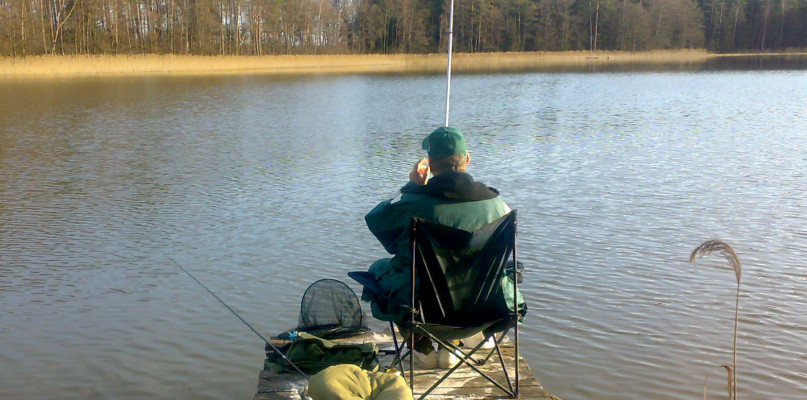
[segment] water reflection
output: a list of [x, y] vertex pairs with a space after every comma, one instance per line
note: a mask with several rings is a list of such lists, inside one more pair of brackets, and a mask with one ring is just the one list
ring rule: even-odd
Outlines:
[[[83, 79], [0, 83], [0, 335], [0, 397], [248, 398], [254, 395], [263, 344], [169, 261], [174, 256], [266, 336], [294, 326], [302, 290], [317, 278], [346, 279], [345, 272], [365, 268], [384, 253], [363, 225], [363, 213], [401, 185], [412, 162], [420, 156], [419, 139], [443, 120], [443, 76], [390, 75], [305, 78], [244, 77]], [[739, 391], [750, 398], [800, 399], [805, 394], [807, 321], [800, 310], [807, 279], [802, 260], [807, 247], [804, 213], [804, 127], [807, 99], [805, 74], [781, 69], [768, 72], [664, 72], [464, 74], [453, 79], [452, 120], [467, 132], [473, 155], [472, 174], [499, 190], [520, 215], [520, 253], [530, 268], [524, 288], [532, 307], [524, 330], [527, 358], [546, 387], [563, 398], [689, 398], [701, 396], [703, 376], [716, 364], [729, 362], [733, 312], [733, 276], [713, 265], [691, 268], [685, 263], [690, 251], [705, 238], [720, 237], [736, 247], [746, 269], [741, 306]]]

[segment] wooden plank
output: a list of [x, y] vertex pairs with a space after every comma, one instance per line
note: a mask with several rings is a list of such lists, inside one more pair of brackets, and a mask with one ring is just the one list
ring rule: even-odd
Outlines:
[[[477, 399], [482, 400], [509, 399], [510, 397], [468, 366], [463, 365], [429, 394], [428, 399], [442, 400], [453, 399]], [[308, 382], [297, 373], [277, 373], [270, 371], [262, 371], [259, 379], [258, 390], [253, 400], [306, 400], [305, 391]], [[519, 397], [523, 399], [550, 400], [561, 400], [544, 389], [524, 359], [519, 355]], [[335, 342], [352, 343], [362, 343], [373, 342], [381, 349], [394, 349], [391, 333], [370, 333], [351, 338], [335, 340]], [[432, 370], [421, 370], [415, 367], [415, 399], [443, 375], [447, 370], [436, 369]], [[507, 388], [505, 377], [498, 358], [495, 352], [488, 362], [477, 367]], [[514, 379], [515, 348], [506, 338], [500, 347], [511, 378]], [[380, 356], [380, 369], [385, 369], [389, 367], [393, 359], [392, 355]], [[405, 375], [408, 379], [408, 360], [404, 360]], [[273, 340], [273, 344], [280, 347], [287, 342]], [[474, 358], [480, 359], [477, 355], [488, 354], [481, 349]]]
[[279, 373], [265, 370], [260, 373], [257, 393], [253, 400], [300, 400], [307, 399], [303, 395], [307, 385], [307, 381], [298, 374], [284, 373]]

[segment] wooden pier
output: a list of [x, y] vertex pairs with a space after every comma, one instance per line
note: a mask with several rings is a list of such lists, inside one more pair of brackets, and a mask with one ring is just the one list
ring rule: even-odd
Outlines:
[[[507, 399], [511, 398], [467, 366], [463, 365], [426, 398], [435, 400], [468, 399], [493, 400], [491, 399]], [[260, 373], [257, 393], [253, 400], [303, 400], [310, 399], [305, 393], [307, 386], [306, 380], [296, 373], [277, 373], [265, 370]], [[520, 377], [519, 388], [519, 398], [533, 400], [561, 400], [546, 391], [536, 378], [531, 369], [523, 357], [519, 357], [519, 373]], [[379, 349], [394, 349], [391, 333], [371, 333], [351, 338], [335, 340], [333, 342], [356, 343], [375, 342]], [[415, 365], [415, 390], [414, 397], [416, 398], [435, 382], [446, 371], [441, 369], [429, 370], [419, 370]], [[478, 367], [498, 381], [503, 381], [504, 376], [498, 358], [494, 355], [485, 365]], [[510, 376], [514, 376], [514, 346], [506, 339], [500, 346], [506, 363], [510, 369]], [[393, 355], [380, 356], [380, 369], [385, 369], [392, 363]], [[282, 341], [272, 342], [279, 348], [286, 343]], [[404, 360], [404, 367], [408, 369], [408, 360]]]

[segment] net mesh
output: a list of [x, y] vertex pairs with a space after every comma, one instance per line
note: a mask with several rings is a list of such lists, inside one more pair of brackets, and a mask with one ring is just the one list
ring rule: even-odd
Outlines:
[[305, 292], [302, 299], [297, 331], [306, 332], [325, 339], [353, 336], [364, 332], [368, 330], [364, 320], [359, 300], [355, 293], [347, 285], [340, 281], [331, 279], [323, 279], [312, 284]]

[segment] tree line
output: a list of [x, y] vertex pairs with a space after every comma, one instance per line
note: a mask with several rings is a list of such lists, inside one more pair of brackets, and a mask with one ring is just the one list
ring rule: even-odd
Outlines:
[[[450, 0], [0, 0], [0, 55], [15, 56], [50, 54], [146, 54], [236, 55], [370, 53], [431, 53], [445, 51]], [[776, 50], [807, 47], [807, 0], [455, 0], [454, 47], [459, 52], [601, 50], [639, 51], [661, 49], [704, 48], [719, 52]]]

